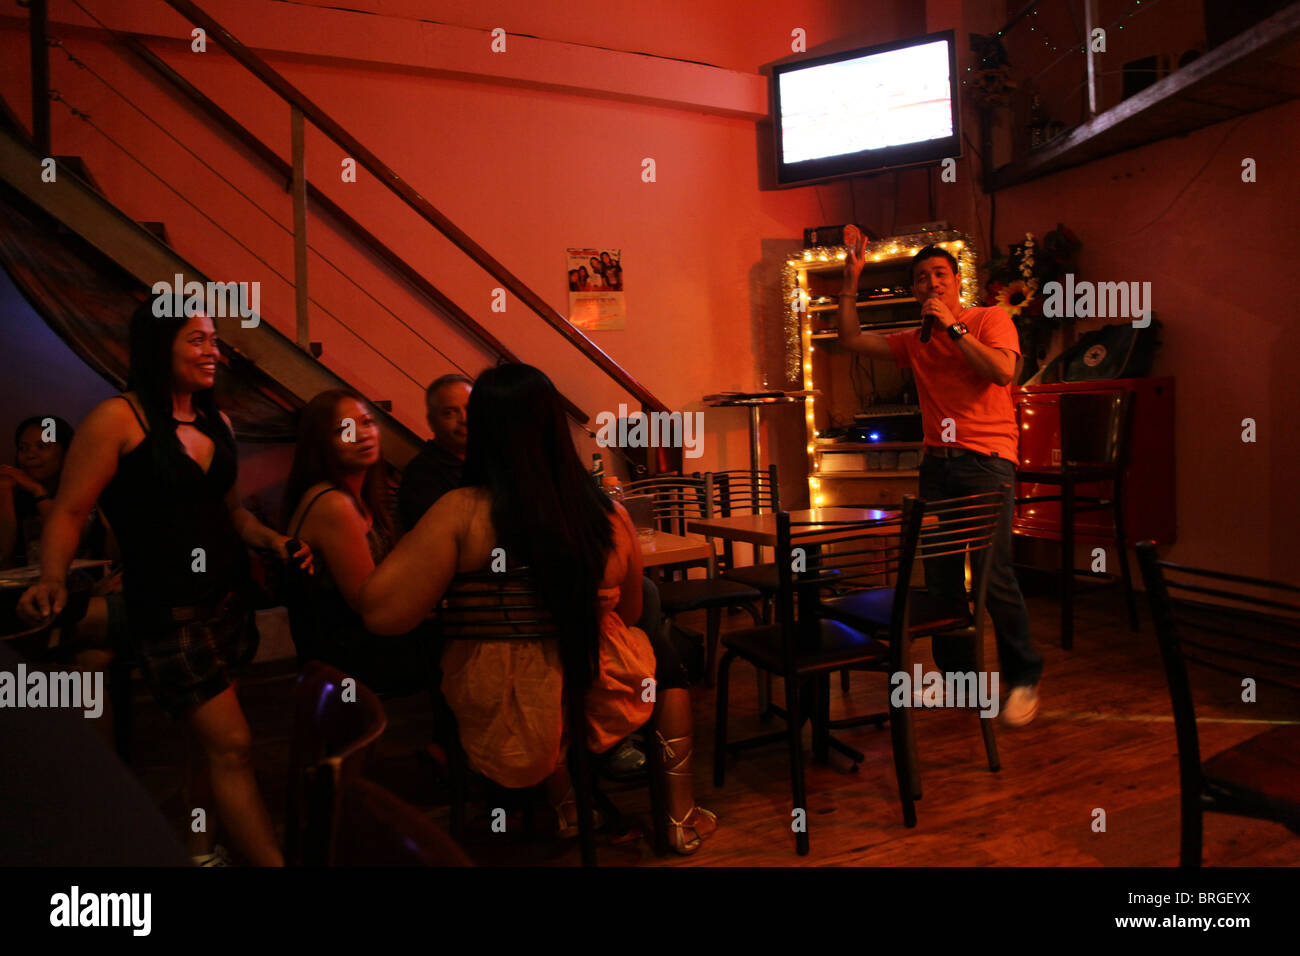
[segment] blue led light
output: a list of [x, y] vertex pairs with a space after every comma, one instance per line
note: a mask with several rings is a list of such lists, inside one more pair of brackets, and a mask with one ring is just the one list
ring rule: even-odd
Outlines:
[[873, 431], [869, 433], [868, 437], [870, 441], [875, 442], [880, 441], [880, 433]]

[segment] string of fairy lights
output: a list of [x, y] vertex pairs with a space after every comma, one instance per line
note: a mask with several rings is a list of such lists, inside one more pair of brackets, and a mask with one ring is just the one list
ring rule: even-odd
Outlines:
[[[1058, 43], [1053, 41], [1047, 30], [1038, 26], [1034, 21], [1040, 12], [1034, 8], [1029, 18], [1029, 31], [1034, 33], [1051, 52], [1065, 51], [1032, 78], [1037, 79], [1073, 53], [1086, 53], [1085, 43], [1076, 44], [1068, 42]], [[1108, 32], [1112, 30], [1123, 30], [1125, 23], [1140, 12], [1154, 8], [1161, 0], [1138, 0], [1134, 0], [1133, 5], [1104, 29]], [[996, 35], [1000, 37], [1009, 31], [999, 29]], [[963, 77], [962, 86], [969, 85], [968, 80]], [[966, 72], [974, 72], [974, 67], [967, 67]]]
[[[816, 460], [816, 390], [813, 373], [813, 358], [816, 348], [809, 319], [806, 273], [811, 270], [832, 271], [845, 260], [848, 250], [843, 247], [820, 247], [805, 250], [799, 255], [788, 258], [782, 276], [783, 298], [787, 306], [785, 324], [789, 380], [796, 380], [802, 375], [804, 390], [809, 393], [805, 401], [810, 502], [814, 508], [826, 503], [821, 487], [822, 474]], [[866, 263], [880, 263], [895, 260], [905, 263], [925, 246], [933, 244], [945, 249], [957, 258], [960, 281], [959, 300], [967, 307], [975, 305], [980, 298], [975, 247], [972, 238], [958, 231], [948, 231], [891, 237], [867, 243], [863, 249]]]

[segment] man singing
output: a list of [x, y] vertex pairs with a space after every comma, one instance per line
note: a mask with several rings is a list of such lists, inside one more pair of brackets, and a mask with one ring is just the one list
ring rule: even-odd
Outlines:
[[[1020, 357], [1017, 332], [1008, 315], [1000, 308], [963, 308], [960, 302], [960, 279], [955, 258], [940, 247], [926, 246], [912, 260], [913, 294], [921, 306], [922, 320], [932, 335], [925, 342], [919, 329], [885, 335], [862, 332], [855, 303], [867, 240], [865, 236], [849, 247], [838, 311], [840, 345], [912, 369], [922, 410], [925, 450], [920, 470], [919, 495], [929, 501], [994, 491], [1005, 483], [1006, 507], [994, 541], [986, 603], [995, 629], [1003, 683], [1012, 687], [1001, 717], [1010, 726], [1024, 726], [1036, 716], [1042, 659], [1032, 643], [1026, 606], [1011, 564], [1011, 525], [1019, 435], [1010, 391]], [[964, 560], [959, 555], [926, 560], [926, 587], [938, 597], [964, 600]], [[933, 653], [939, 669], [951, 672], [974, 671], [974, 649], [965, 639], [933, 637]]]

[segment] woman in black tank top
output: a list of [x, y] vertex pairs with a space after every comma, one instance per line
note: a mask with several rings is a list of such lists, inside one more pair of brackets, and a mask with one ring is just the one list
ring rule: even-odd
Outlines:
[[318, 394], [301, 412], [297, 444], [284, 498], [285, 531], [311, 546], [317, 571], [310, 579], [296, 574], [286, 596], [291, 632], [301, 666], [312, 660], [320, 660], [356, 678], [379, 693], [409, 693], [433, 688], [436, 644], [425, 627], [397, 636], [378, 636], [367, 630], [355, 606], [363, 582], [395, 544], [378, 425], [369, 406], [359, 394], [349, 389], [334, 389]]
[[[63, 480], [41, 537], [42, 576], [20, 599], [19, 611], [38, 621], [60, 612], [67, 599], [65, 576], [87, 515], [98, 499], [118, 538], [122, 554], [130, 647], [157, 700], [172, 716], [185, 719], [201, 749], [188, 769], [184, 799], [187, 825], [194, 807], [221, 819], [237, 849], [254, 865], [282, 865], [283, 860], [252, 770], [249, 729], [235, 693], [238, 673], [256, 651], [256, 633], [244, 595], [248, 574], [246, 546], [275, 552], [288, 561], [287, 538], [261, 524], [240, 504], [236, 488], [236, 446], [228, 421], [216, 408], [212, 392], [219, 355], [213, 322], [204, 315], [184, 315], [183, 300], [165, 294], [143, 304], [132, 317], [129, 391], [96, 406], [79, 429], [69, 451]], [[195, 858], [211, 859], [214, 825], [201, 834], [186, 829]], [[310, 550], [302, 547], [292, 558], [310, 570]]]

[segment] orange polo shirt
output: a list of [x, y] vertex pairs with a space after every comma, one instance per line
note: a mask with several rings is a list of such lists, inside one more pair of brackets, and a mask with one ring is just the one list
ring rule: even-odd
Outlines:
[[[963, 447], [979, 453], [1005, 458], [1018, 465], [1018, 433], [1010, 385], [1000, 386], [980, 376], [961, 352], [959, 344], [936, 323], [929, 343], [921, 343], [919, 328], [886, 335], [897, 366], [912, 369], [922, 411], [924, 438], [926, 445]], [[967, 308], [957, 319], [968, 326], [970, 335], [987, 347], [1008, 349], [1020, 355], [1017, 330], [1007, 313], [999, 307]], [[948, 431], [951, 441], [943, 441], [945, 419], [952, 419], [953, 427]]]

